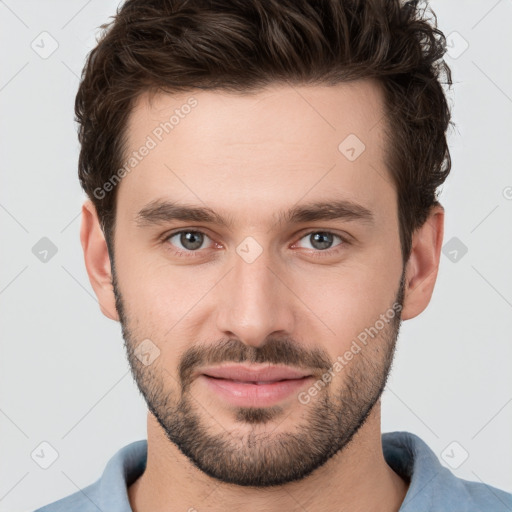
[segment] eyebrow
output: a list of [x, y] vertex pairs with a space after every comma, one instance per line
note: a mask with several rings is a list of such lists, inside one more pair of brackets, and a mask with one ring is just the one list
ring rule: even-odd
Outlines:
[[[313, 202], [295, 206], [286, 211], [279, 212], [277, 216], [277, 225], [288, 224], [295, 224], [318, 221], [333, 220], [359, 221], [370, 225], [374, 224], [375, 218], [373, 212], [364, 206], [346, 199], [336, 199], [327, 201]], [[210, 223], [225, 227], [229, 229], [235, 224], [233, 216], [226, 218], [208, 207], [185, 204], [161, 199], [156, 199], [145, 206], [138, 212], [135, 218], [136, 224], [140, 227], [165, 223], [173, 220]]]

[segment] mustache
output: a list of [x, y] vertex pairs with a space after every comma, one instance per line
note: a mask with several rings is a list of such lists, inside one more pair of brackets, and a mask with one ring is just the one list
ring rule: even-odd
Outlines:
[[209, 366], [226, 362], [247, 363], [261, 363], [291, 366], [302, 369], [318, 372], [322, 374], [329, 370], [332, 364], [327, 352], [320, 349], [306, 349], [296, 342], [289, 338], [272, 338], [266, 343], [257, 347], [247, 345], [237, 339], [227, 339], [211, 345], [201, 345], [192, 347], [183, 354], [178, 369], [183, 393], [190, 386], [196, 368], [203, 366]]

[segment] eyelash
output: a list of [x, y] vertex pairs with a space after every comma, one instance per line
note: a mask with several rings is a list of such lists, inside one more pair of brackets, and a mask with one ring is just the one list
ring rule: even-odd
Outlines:
[[[316, 258], [321, 258], [334, 255], [341, 251], [346, 245], [350, 245], [350, 241], [346, 237], [330, 231], [315, 229], [303, 234], [298, 241], [314, 233], [323, 233], [330, 234], [340, 239], [341, 243], [330, 249], [322, 250], [308, 250], [310, 255]], [[202, 234], [211, 239], [206, 232], [196, 229], [182, 229], [166, 234], [162, 238], [162, 242], [167, 245], [166, 249], [170, 250], [175, 255], [181, 257], [181, 256], [191, 258], [200, 257], [202, 250], [189, 251], [177, 249], [171, 249], [170, 246], [169, 239], [178, 234], [190, 232]]]

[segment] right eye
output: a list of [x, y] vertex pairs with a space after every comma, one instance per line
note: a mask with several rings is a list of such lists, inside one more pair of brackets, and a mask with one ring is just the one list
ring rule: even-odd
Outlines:
[[188, 229], [176, 231], [166, 236], [164, 242], [169, 245], [173, 246], [178, 248], [174, 252], [179, 255], [190, 256], [194, 255], [186, 253], [194, 253], [199, 251], [205, 242], [205, 240], [210, 238], [206, 234], [201, 231]]

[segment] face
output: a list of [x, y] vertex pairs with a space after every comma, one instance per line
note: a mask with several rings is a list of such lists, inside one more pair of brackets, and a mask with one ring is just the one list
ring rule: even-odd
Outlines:
[[381, 396], [390, 368], [399, 327], [404, 287], [395, 189], [384, 163], [383, 99], [376, 83], [363, 81], [333, 86], [296, 87], [274, 86], [248, 96], [212, 91], [140, 97], [130, 118], [127, 133], [127, 159], [136, 151], [137, 162], [118, 184], [113, 273], [116, 301], [132, 373], [150, 409], [168, 438], [203, 472], [221, 481], [248, 486], [272, 486], [304, 478], [345, 447], [365, 421]]

